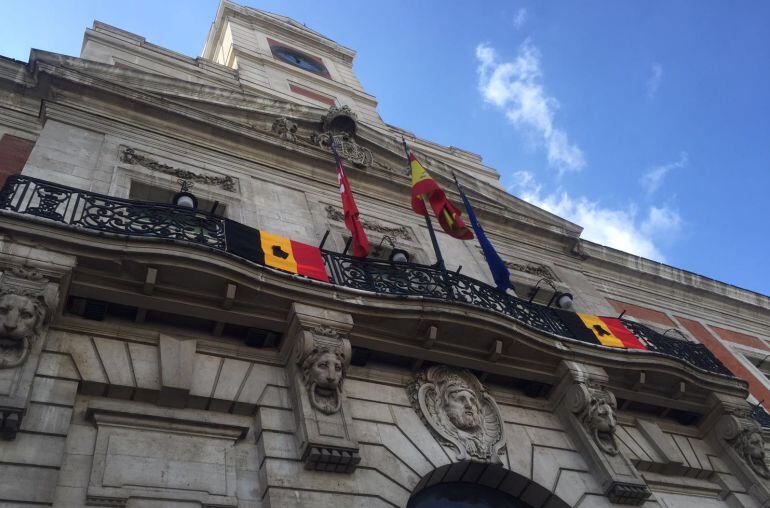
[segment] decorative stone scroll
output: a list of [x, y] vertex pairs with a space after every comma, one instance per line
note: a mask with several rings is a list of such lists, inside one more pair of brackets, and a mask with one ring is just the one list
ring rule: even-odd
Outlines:
[[413, 406], [424, 421], [439, 439], [455, 448], [458, 460], [472, 460], [495, 463], [500, 461], [499, 451], [505, 444], [503, 421], [498, 407], [494, 400], [474, 375], [467, 370], [441, 366], [434, 366], [418, 374], [408, 389]]
[[[405, 240], [412, 240], [411, 230], [407, 226], [389, 227], [376, 222], [362, 219], [360, 221], [364, 229], [377, 232], [394, 237], [401, 238]], [[331, 205], [327, 205], [325, 208], [327, 214], [327, 218], [334, 221], [343, 222], [344, 220], [344, 213], [337, 208]]]
[[587, 429], [600, 449], [613, 457], [618, 454], [618, 447], [615, 435], [617, 424], [616, 414], [617, 404], [614, 394], [606, 390], [598, 388], [590, 388], [584, 384], [578, 384], [572, 386], [567, 396], [567, 403], [570, 410], [578, 416], [580, 421]]
[[744, 417], [733, 415], [726, 415], [721, 418], [718, 425], [718, 431], [720, 436], [729, 443], [738, 455], [752, 471], [762, 478], [770, 481], [770, 470], [767, 464], [763, 438], [759, 424], [748, 416]]
[[27, 360], [33, 347], [41, 337], [44, 325], [48, 322], [49, 317], [58, 302], [58, 293], [56, 285], [52, 284], [37, 271], [23, 268], [12, 268], [3, 273], [0, 283], [0, 369], [8, 369], [20, 366]]
[[120, 160], [125, 163], [139, 165], [151, 170], [163, 173], [178, 178], [206, 185], [221, 187], [225, 191], [232, 192], [236, 192], [236, 180], [229, 176], [213, 176], [194, 172], [173, 167], [159, 162], [147, 156], [138, 154], [134, 148], [124, 147], [120, 154]]
[[293, 303], [290, 311], [288, 332], [285, 347], [290, 348], [289, 365], [291, 391], [297, 431], [298, 450], [306, 469], [347, 473], [354, 471], [361, 459], [355, 435], [350, 407], [344, 392], [344, 382], [351, 357], [351, 345], [346, 336], [352, 325], [352, 317], [348, 314], [297, 303]]
[[280, 117], [273, 122], [271, 129], [271, 131], [282, 139], [293, 142], [297, 142], [297, 136], [296, 134], [298, 127], [296, 123], [291, 121], [284, 117]]

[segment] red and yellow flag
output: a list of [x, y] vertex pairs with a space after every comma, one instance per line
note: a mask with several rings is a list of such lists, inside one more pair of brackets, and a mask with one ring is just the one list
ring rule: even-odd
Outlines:
[[444, 231], [451, 236], [464, 240], [474, 239], [474, 235], [462, 220], [461, 214], [447, 198], [444, 192], [423, 166], [418, 161], [411, 150], [407, 148], [407, 152], [411, 169], [412, 183], [412, 208], [415, 213], [425, 216], [429, 215], [424, 200], [429, 202], [439, 223]]

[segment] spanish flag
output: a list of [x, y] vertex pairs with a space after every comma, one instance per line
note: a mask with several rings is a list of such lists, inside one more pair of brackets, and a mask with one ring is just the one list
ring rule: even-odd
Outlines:
[[463, 222], [461, 214], [447, 198], [444, 192], [417, 159], [404, 141], [404, 146], [410, 164], [412, 180], [412, 208], [414, 212], [427, 217], [428, 213], [425, 203], [425, 198], [429, 202], [439, 223], [444, 231], [451, 236], [464, 240], [474, 239], [473, 233]]
[[226, 224], [226, 233], [227, 251], [259, 264], [322, 281], [329, 282], [324, 262], [319, 248], [264, 231], [254, 229], [236, 222], [228, 220]]
[[556, 310], [562, 320], [567, 327], [578, 340], [604, 346], [646, 350], [647, 348], [638, 337], [627, 328], [620, 319], [566, 311]]

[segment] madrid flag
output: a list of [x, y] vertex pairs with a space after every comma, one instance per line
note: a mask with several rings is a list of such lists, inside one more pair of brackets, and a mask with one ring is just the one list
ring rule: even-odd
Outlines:
[[368, 240], [359, 219], [359, 213], [351, 189], [344, 171], [342, 162], [338, 154], [332, 140], [331, 148], [335, 158], [340, 191], [343, 207], [345, 225], [351, 234], [353, 247], [353, 256], [362, 258], [368, 256], [370, 249]]

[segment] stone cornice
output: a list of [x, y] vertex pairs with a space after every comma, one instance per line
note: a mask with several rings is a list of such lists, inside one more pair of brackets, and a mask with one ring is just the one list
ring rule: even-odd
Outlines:
[[[659, 286], [661, 295], [671, 296], [670, 286], [674, 286], [686, 291], [697, 294], [712, 300], [710, 307], [719, 313], [719, 307], [724, 308], [725, 301], [731, 301], [733, 305], [765, 310], [770, 310], [770, 298], [759, 293], [737, 287], [691, 272], [587, 241], [582, 241], [586, 254], [590, 257], [584, 262], [590, 266], [596, 267], [597, 271], [587, 270], [589, 276], [602, 279], [604, 283], [614, 286], [623, 286], [617, 280], [617, 272], [628, 274]], [[692, 302], [683, 301], [682, 309], [686, 312], [692, 309]], [[632, 286], [638, 291], [638, 286]]]

